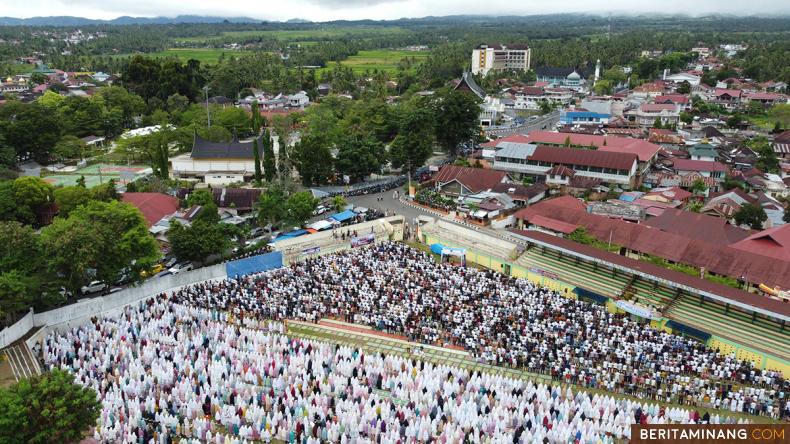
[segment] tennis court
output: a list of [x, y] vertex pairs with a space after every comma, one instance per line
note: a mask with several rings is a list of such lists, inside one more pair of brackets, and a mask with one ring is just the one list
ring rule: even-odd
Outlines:
[[82, 168], [76, 171], [74, 174], [79, 175], [93, 175], [97, 176], [101, 175], [115, 176], [119, 176], [124, 172], [132, 173], [136, 175], [140, 174], [150, 168], [143, 166], [130, 166], [106, 164], [94, 164]]
[[[49, 183], [56, 187], [61, 186], [72, 186], [77, 185], [77, 181], [81, 176], [78, 174], [72, 174], [68, 175], [52, 175], [41, 178], [46, 182]], [[100, 176], [93, 176], [85, 175], [85, 184], [86, 188], [91, 188], [100, 185]], [[117, 181], [117, 177], [108, 177], [104, 177], [102, 181], [104, 183], [113, 178]]]
[[150, 167], [142, 166], [133, 166], [106, 164], [103, 163], [86, 166], [75, 171], [69, 174], [61, 174], [49, 175], [42, 179], [54, 186], [71, 186], [76, 185], [78, 180], [81, 176], [85, 176], [85, 184], [86, 188], [91, 188], [114, 179], [117, 184], [125, 184], [142, 176], [151, 172]]

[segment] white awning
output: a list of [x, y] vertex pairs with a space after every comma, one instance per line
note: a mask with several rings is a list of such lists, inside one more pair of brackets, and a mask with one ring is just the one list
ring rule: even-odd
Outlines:
[[313, 230], [320, 231], [326, 229], [332, 226], [332, 222], [331, 222], [327, 220], [321, 220], [308, 225], [307, 228], [315, 229]]

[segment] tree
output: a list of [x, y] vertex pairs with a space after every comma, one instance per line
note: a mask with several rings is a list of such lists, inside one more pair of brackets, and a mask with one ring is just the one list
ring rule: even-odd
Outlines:
[[131, 271], [130, 275], [135, 276], [142, 270], [150, 268], [160, 257], [158, 245], [149, 232], [143, 216], [134, 206], [118, 201], [103, 202], [99, 201], [92, 201], [71, 211], [67, 218], [57, 217], [52, 224], [42, 230], [41, 239], [44, 254], [47, 259], [49, 268], [62, 274], [69, 288], [75, 293], [80, 287], [93, 278], [105, 282], [114, 282], [122, 270], [128, 267]]
[[272, 182], [276, 173], [276, 162], [271, 135], [268, 130], [264, 130], [263, 139], [263, 171], [266, 182]]
[[761, 230], [765, 221], [767, 220], [767, 215], [762, 207], [757, 204], [746, 203], [735, 213], [734, 218], [737, 225], [746, 225], [755, 230]]
[[257, 207], [258, 220], [261, 226], [272, 225], [277, 225], [287, 217], [286, 201], [287, 197], [283, 188], [276, 184], [272, 184], [269, 188], [260, 195]]
[[753, 138], [746, 143], [748, 147], [754, 151], [758, 155], [758, 159], [754, 166], [759, 169], [765, 172], [778, 173], [780, 164], [777, 154], [774, 151], [771, 145], [764, 136], [759, 136]]
[[4, 220], [16, 220], [23, 223], [32, 225], [36, 223], [37, 216], [42, 209], [49, 203], [53, 201], [53, 192], [54, 188], [48, 183], [37, 177], [29, 176], [23, 176], [12, 181], [0, 182], [0, 217]]
[[[311, 135], [303, 138], [293, 146], [291, 155], [297, 170], [301, 176], [303, 185], [310, 186], [326, 183], [332, 176], [334, 172], [333, 167], [334, 160], [331, 153], [328, 141], [319, 136], [313, 136]], [[283, 147], [282, 144], [280, 149], [282, 154]], [[281, 159], [281, 166], [283, 162]]]
[[435, 133], [437, 142], [454, 158], [457, 154], [457, 148], [460, 143], [471, 139], [479, 133], [479, 116], [480, 112], [479, 101], [475, 95], [448, 89], [444, 89], [437, 93], [433, 102], [433, 108], [436, 119]]
[[186, 206], [189, 207], [197, 205], [204, 206], [214, 202], [213, 195], [211, 191], [203, 189], [204, 190], [195, 190], [190, 193], [187, 197], [186, 202]]
[[262, 179], [261, 162], [259, 150], [258, 139], [256, 138], [253, 143], [254, 165], [254, 179], [257, 187], [261, 186]]
[[170, 228], [167, 234], [168, 240], [176, 257], [180, 260], [196, 261], [201, 262], [211, 255], [224, 253], [231, 245], [230, 236], [225, 224], [220, 224], [205, 220], [197, 220], [187, 227], [176, 221], [171, 222]]
[[389, 156], [392, 166], [396, 168], [405, 167], [412, 170], [422, 166], [432, 154], [434, 137], [434, 125], [432, 112], [423, 103], [418, 102], [412, 105], [406, 105], [400, 112], [397, 135], [390, 145], [389, 150]]
[[44, 276], [45, 272], [43, 259], [40, 249], [39, 237], [31, 227], [23, 225], [17, 222], [0, 222], [0, 243], [4, 248], [0, 249], [0, 316], [6, 316], [6, 321], [12, 321], [13, 314], [26, 312], [30, 306], [36, 305], [36, 299], [52, 280]]
[[63, 370], [54, 369], [41, 375], [23, 379], [9, 388], [0, 390], [0, 442], [9, 443], [17, 442], [32, 443], [72, 443], [80, 441], [87, 430], [96, 423], [102, 406], [94, 389], [75, 384], [73, 375]]
[[380, 173], [383, 163], [386, 162], [386, 152], [383, 144], [372, 137], [361, 137], [353, 135], [345, 138], [340, 142], [335, 162], [335, 166], [338, 173], [349, 176], [353, 182], [361, 180], [374, 173]]
[[335, 195], [331, 200], [331, 207], [335, 210], [333, 211], [339, 212], [343, 210], [348, 204], [345, 198], [341, 195]]
[[86, 147], [85, 142], [81, 139], [71, 135], [66, 135], [61, 138], [54, 147], [52, 153], [53, 156], [62, 161], [72, 159], [82, 159], [84, 156], [84, 151]]
[[69, 213], [76, 208], [89, 202], [92, 198], [90, 192], [83, 187], [79, 186], [68, 186], [54, 189], [54, 199], [58, 206], [58, 215], [62, 217], [68, 217]]
[[689, 94], [691, 91], [691, 86], [689, 82], [688, 81], [684, 81], [679, 84], [679, 85], [676, 91], [680, 94]]
[[698, 178], [693, 181], [693, 182], [690, 188], [691, 192], [695, 194], [703, 194], [707, 191], [708, 187], [707, 186], [703, 180], [699, 178]]
[[743, 189], [744, 187], [743, 183], [732, 176], [727, 174], [724, 179], [721, 183], [722, 190], [731, 190], [735, 188], [739, 188]]
[[296, 226], [300, 226], [312, 216], [318, 204], [318, 199], [314, 198], [309, 191], [293, 193], [288, 199], [286, 203], [287, 221]]
[[594, 92], [598, 95], [604, 95], [611, 94], [613, 90], [613, 86], [610, 80], [598, 80], [593, 87]]
[[7, 145], [15, 148], [17, 156], [24, 158], [31, 157], [38, 162], [44, 163], [49, 162], [50, 152], [60, 138], [62, 125], [58, 114], [36, 103], [25, 104], [17, 101], [12, 101], [0, 106], [0, 134]]

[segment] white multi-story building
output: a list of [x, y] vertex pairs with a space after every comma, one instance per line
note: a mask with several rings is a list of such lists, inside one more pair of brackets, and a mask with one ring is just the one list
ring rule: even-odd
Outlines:
[[474, 49], [472, 55], [471, 72], [474, 74], [481, 74], [485, 77], [491, 70], [498, 71], [508, 70], [521, 71], [526, 71], [530, 69], [530, 57], [531, 51], [529, 47], [525, 45], [513, 45], [509, 47], [502, 45], [481, 45]]

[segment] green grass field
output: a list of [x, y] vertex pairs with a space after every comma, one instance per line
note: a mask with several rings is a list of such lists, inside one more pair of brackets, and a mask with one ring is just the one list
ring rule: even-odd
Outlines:
[[[164, 51], [149, 53], [143, 53], [139, 54], [149, 57], [176, 57], [182, 61], [186, 61], [190, 59], [194, 59], [199, 61], [203, 64], [216, 64], [223, 53], [228, 57], [233, 56], [238, 57], [250, 52], [248, 51], [231, 50], [219, 48], [171, 48]], [[130, 57], [134, 54], [121, 54], [114, 57]]]
[[[356, 55], [348, 58], [340, 62], [342, 65], [351, 67], [355, 74], [359, 74], [368, 71], [372, 72], [376, 70], [382, 71], [388, 73], [394, 73], [397, 69], [398, 63], [405, 58], [413, 59], [412, 66], [413, 70], [428, 57], [429, 51], [380, 50], [369, 50], [367, 51], [361, 51]], [[330, 70], [335, 62], [330, 62], [327, 67], [318, 69], [316, 74], [319, 75], [324, 71]]]

